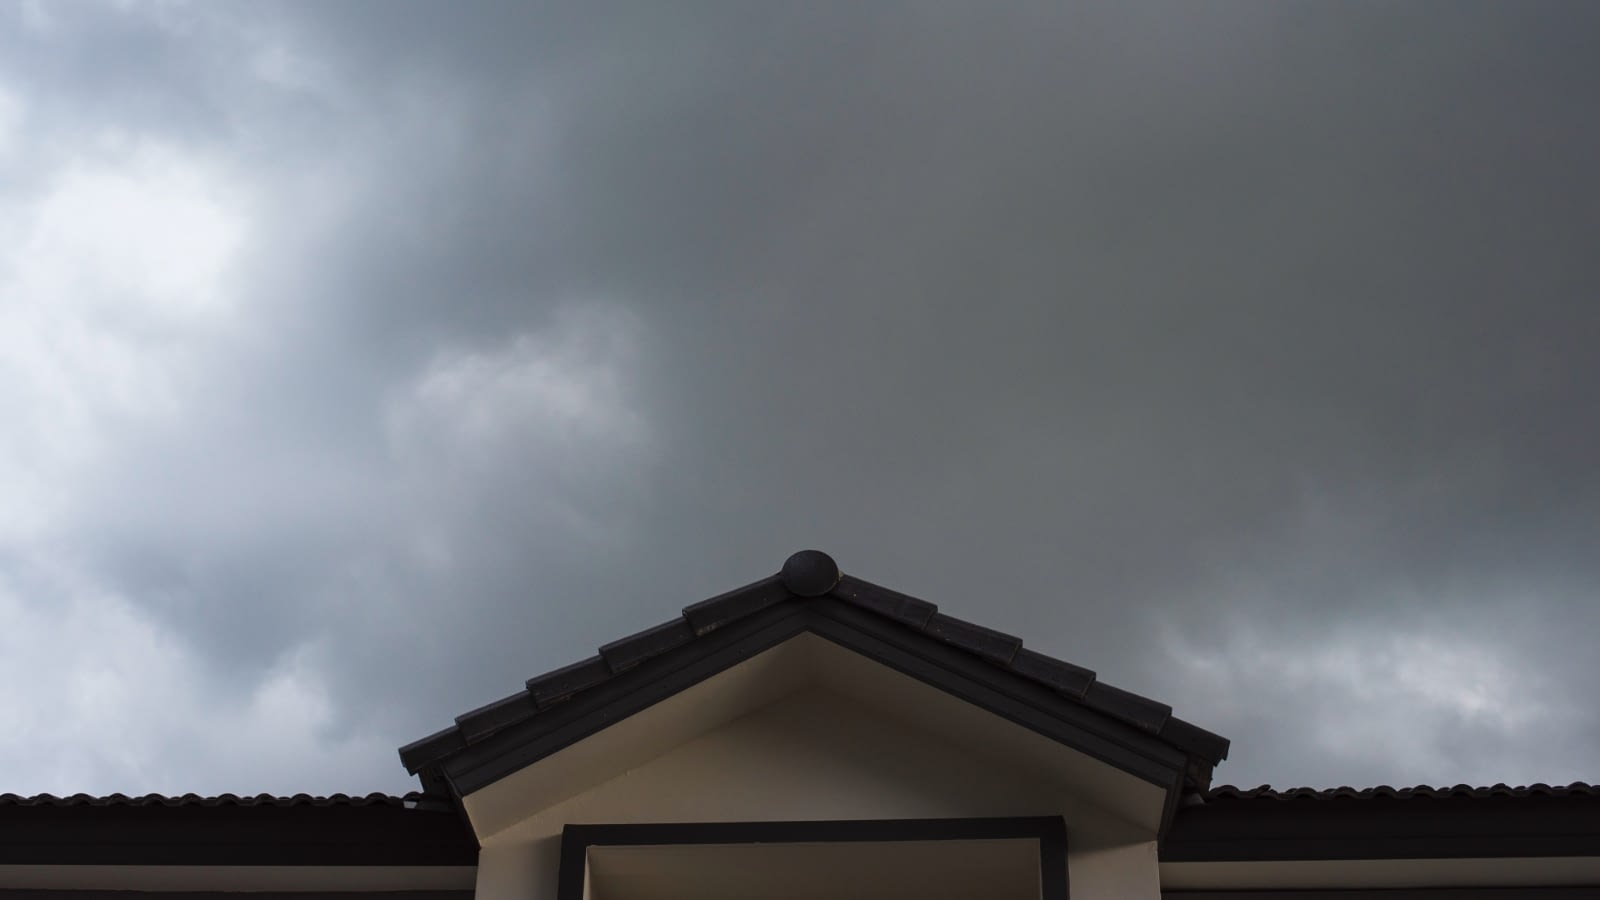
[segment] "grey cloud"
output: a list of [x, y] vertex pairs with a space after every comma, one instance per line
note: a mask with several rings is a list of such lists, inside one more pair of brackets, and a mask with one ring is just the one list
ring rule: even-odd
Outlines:
[[[26, 57], [30, 99], [67, 101], [51, 126], [76, 135], [100, 115], [227, 162], [259, 191], [251, 242], [235, 274], [242, 330], [208, 340], [180, 422], [119, 431], [118, 450], [85, 484], [59, 539], [94, 575], [185, 641], [235, 697], [249, 693], [308, 641], [341, 648], [311, 657], [350, 738], [397, 745], [603, 642], [771, 569], [801, 545], [828, 548], [850, 570], [1027, 638], [1234, 738], [1239, 754], [1220, 774], [1235, 781], [1456, 780], [1501, 766], [1507, 780], [1594, 777], [1580, 739], [1600, 726], [1585, 714], [1596, 497], [1594, 262], [1584, 243], [1596, 227], [1593, 12], [1581, 5], [1354, 7], [1080, 5], [1048, 11], [951, 5], [756, 7], [411, 6], [211, 7], [188, 32], [92, 16], [61, 63]], [[1444, 709], [1415, 748], [1305, 746], [1291, 715], [1353, 715], [1389, 700], [1357, 679], [1270, 684], [1281, 649], [1347, 634], [1351, 662], [1379, 685], [1396, 667], [1380, 637], [1421, 633], [1441, 621], [1458, 640], [1494, 647], [1552, 709], [1573, 709], [1566, 755]], [[588, 378], [595, 409], [564, 419], [539, 366]], [[1172, 627], [1214, 668], [1191, 673], [1158, 637]], [[472, 376], [425, 402], [417, 391], [454, 359]], [[276, 81], [240, 62], [270, 43], [289, 73]], [[475, 430], [462, 419], [486, 395], [505, 428]], [[384, 757], [372, 783], [399, 788], [399, 768]]]

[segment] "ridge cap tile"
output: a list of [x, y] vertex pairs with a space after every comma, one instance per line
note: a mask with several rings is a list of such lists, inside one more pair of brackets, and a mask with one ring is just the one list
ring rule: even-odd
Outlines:
[[845, 574], [841, 577], [830, 592], [830, 596], [920, 631], [924, 629], [931, 617], [937, 613], [938, 607], [934, 603], [909, 595]]
[[1198, 754], [1208, 762], [1213, 763], [1226, 759], [1232, 742], [1222, 736], [1170, 714], [1158, 732], [1158, 736], [1187, 751]]
[[1098, 678], [1094, 671], [1030, 649], [1020, 645], [1009, 667], [1018, 674], [1048, 686], [1060, 693], [1080, 701]]
[[612, 673], [604, 658], [598, 654], [585, 659], [528, 679], [525, 686], [540, 710], [570, 697], [574, 694], [608, 680]]
[[1090, 708], [1112, 715], [1149, 733], [1158, 735], [1171, 716], [1171, 706], [1097, 680], [1089, 686], [1084, 699]]
[[462, 739], [468, 744], [474, 744], [491, 735], [500, 729], [524, 720], [536, 713], [538, 708], [530, 692], [525, 689], [519, 692], [484, 705], [455, 717], [456, 724], [460, 731]]
[[453, 724], [432, 734], [400, 747], [397, 751], [402, 763], [410, 773], [415, 774], [427, 765], [452, 753], [466, 748], [467, 744], [461, 733], [459, 726]]
[[795, 597], [786, 585], [780, 573], [689, 605], [682, 610], [682, 618], [689, 623], [696, 637], [705, 635], [723, 626]]

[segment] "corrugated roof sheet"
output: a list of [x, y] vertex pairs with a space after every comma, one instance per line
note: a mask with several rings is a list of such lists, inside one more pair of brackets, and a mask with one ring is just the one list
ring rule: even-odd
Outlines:
[[465, 822], [451, 804], [418, 794], [248, 795], [80, 795], [0, 795], [0, 865], [349, 866], [470, 866], [476, 864], [478, 845]]
[[1472, 786], [1463, 784], [1447, 787], [1420, 786], [1398, 788], [1386, 785], [1358, 789], [1350, 786], [1321, 789], [1306, 787], [1277, 789], [1266, 784], [1249, 790], [1228, 784], [1214, 787], [1202, 794], [1206, 803], [1239, 800], [1429, 799], [1480, 799], [1493, 797], [1574, 796], [1600, 796], [1600, 786], [1581, 782], [1565, 785], [1550, 785], [1542, 783], [1514, 787], [1502, 783], [1489, 786]]
[[340, 793], [324, 796], [316, 796], [303, 793], [287, 796], [264, 794], [242, 796], [229, 793], [213, 796], [190, 794], [171, 796], [154, 793], [134, 796], [119, 793], [97, 796], [82, 793], [66, 796], [40, 794], [25, 796], [12, 793], [0, 794], [0, 806], [25, 807], [76, 807], [83, 806], [116, 807], [290, 807], [302, 806], [323, 807], [412, 807], [424, 798], [421, 793], [414, 792], [399, 796], [377, 793], [362, 795], [348, 795]]

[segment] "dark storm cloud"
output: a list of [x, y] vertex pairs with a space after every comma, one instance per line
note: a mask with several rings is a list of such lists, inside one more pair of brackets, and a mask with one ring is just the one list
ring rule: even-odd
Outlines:
[[[392, 747], [692, 601], [769, 572], [794, 548], [821, 545], [854, 573], [918, 594], [1156, 697], [1236, 742], [1221, 778], [1252, 783], [1592, 779], [1598, 724], [1585, 697], [1597, 527], [1594, 292], [1600, 131], [1587, 111], [1598, 23], [1584, 6], [1077, 6], [1063, 10], [945, 6], [459, 7], [338, 5], [113, 16], [7, 40], [24, 93], [52, 123], [75, 136], [102, 119], [224, 161], [259, 193], [235, 277], [243, 324], [201, 345], [180, 418], [118, 430], [115, 454], [80, 485], [57, 537], [87, 573], [180, 639], [234, 702], [298, 659], [331, 706], [318, 738]], [[328, 790], [401, 785], [386, 755], [359, 774], [345, 762]], [[288, 791], [321, 784], [263, 761], [260, 771], [213, 771]], [[1293, 723], [1365, 721], [1341, 734]]]

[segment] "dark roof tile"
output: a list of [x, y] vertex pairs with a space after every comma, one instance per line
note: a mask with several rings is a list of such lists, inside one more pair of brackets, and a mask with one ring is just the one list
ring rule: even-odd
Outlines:
[[530, 679], [525, 685], [540, 709], [565, 699], [575, 693], [604, 682], [611, 676], [611, 670], [603, 658], [598, 655]]
[[938, 609], [933, 603], [883, 588], [844, 574], [831, 592], [832, 596], [919, 630], [923, 629]]
[[1228, 739], [1175, 717], [1169, 716], [1159, 730], [1159, 736], [1177, 746], [1208, 759], [1221, 759], [1226, 757], [1230, 744]]
[[1152, 734], [1159, 734], [1171, 715], [1171, 707], [1167, 705], [1097, 681], [1087, 689], [1084, 700], [1089, 707], [1114, 716]]
[[686, 620], [680, 618], [646, 630], [602, 646], [598, 651], [613, 673], [621, 672], [647, 659], [661, 654], [690, 641], [696, 636], [694, 630]]
[[1020, 638], [939, 613], [933, 613], [924, 628], [926, 633], [1002, 665], [1009, 665], [1022, 645]]
[[409, 772], [415, 774], [430, 762], [437, 760], [466, 747], [467, 743], [458, 726], [453, 725], [399, 748], [399, 755], [403, 764]]
[[473, 744], [499, 730], [529, 718], [537, 712], [538, 707], [530, 693], [526, 690], [457, 716], [456, 723], [466, 744]]
[[781, 576], [773, 576], [749, 585], [688, 606], [682, 612], [684, 618], [692, 628], [696, 636], [707, 634], [724, 624], [750, 615], [793, 596], [783, 582]]
[[1089, 688], [1095, 681], [1096, 676], [1093, 671], [1067, 662], [1055, 659], [1024, 647], [1019, 649], [1011, 662], [1012, 670], [1023, 676], [1047, 685], [1075, 699], [1082, 699]]

